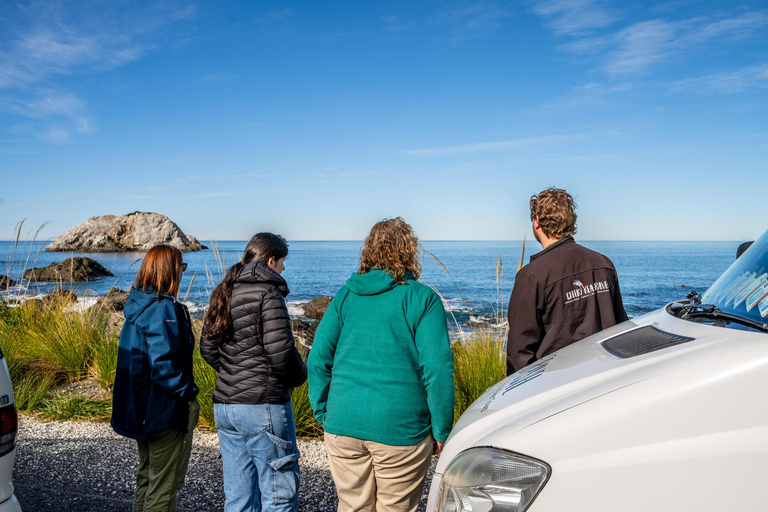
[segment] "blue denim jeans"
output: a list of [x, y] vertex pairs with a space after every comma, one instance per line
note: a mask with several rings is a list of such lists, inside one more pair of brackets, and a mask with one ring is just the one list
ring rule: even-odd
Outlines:
[[283, 404], [214, 404], [215, 423], [217, 427], [223, 466], [225, 501], [225, 512], [296, 512], [298, 508], [298, 499], [300, 479], [299, 457], [291, 402]]

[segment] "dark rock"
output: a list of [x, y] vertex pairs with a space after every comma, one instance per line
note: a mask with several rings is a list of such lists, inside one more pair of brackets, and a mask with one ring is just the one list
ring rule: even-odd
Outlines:
[[326, 310], [332, 299], [332, 297], [326, 296], [322, 296], [311, 300], [302, 306], [306, 317], [312, 319], [321, 320]]
[[78, 299], [76, 295], [69, 290], [63, 289], [58, 289], [43, 297], [42, 302], [42, 306], [48, 306], [56, 304], [71, 303], [76, 303]]
[[86, 257], [69, 258], [59, 263], [53, 263], [46, 267], [29, 269], [24, 272], [23, 277], [33, 281], [58, 282], [75, 282], [88, 281], [105, 276], [114, 276], [111, 272], [94, 260]]
[[96, 307], [107, 307], [114, 311], [122, 311], [129, 296], [130, 292], [115, 288], [111, 288], [107, 294], [107, 295], [99, 297], [96, 303]]
[[10, 278], [4, 275], [0, 275], [0, 289], [6, 289], [16, 285], [16, 282], [14, 281]]
[[305, 346], [310, 347], [313, 343], [315, 332], [320, 322], [308, 322], [300, 320], [291, 320], [291, 324], [293, 332], [296, 338], [300, 338]]

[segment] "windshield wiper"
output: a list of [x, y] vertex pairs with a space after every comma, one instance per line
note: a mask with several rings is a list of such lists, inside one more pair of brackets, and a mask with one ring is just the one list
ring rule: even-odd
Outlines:
[[724, 312], [713, 304], [692, 303], [681, 306], [686, 310], [686, 317], [706, 317], [722, 319], [748, 326], [763, 332], [768, 332], [768, 324], [762, 322], [738, 315]]

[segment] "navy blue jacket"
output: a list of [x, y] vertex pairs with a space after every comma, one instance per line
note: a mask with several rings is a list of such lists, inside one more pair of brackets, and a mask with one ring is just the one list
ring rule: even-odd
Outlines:
[[196, 398], [198, 389], [193, 380], [192, 367], [192, 357], [194, 346], [189, 315], [185, 307], [172, 297], [154, 293], [148, 293], [132, 288], [124, 309], [126, 321], [121, 331], [114, 387], [111, 425], [118, 434], [137, 439], [145, 439], [150, 433], [171, 429], [187, 432], [189, 408], [188, 403]]

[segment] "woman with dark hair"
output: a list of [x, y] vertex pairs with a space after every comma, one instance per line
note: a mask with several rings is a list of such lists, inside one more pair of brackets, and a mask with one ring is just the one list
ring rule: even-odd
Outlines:
[[365, 240], [357, 273], [353, 274], [331, 302], [316, 332], [309, 360], [309, 396], [315, 417], [324, 427], [331, 472], [337, 488], [340, 512], [382, 510], [417, 511], [431, 457], [440, 451], [452, 428], [454, 403], [453, 361], [444, 309], [440, 298], [433, 290], [417, 281], [421, 270], [418, 258], [418, 240], [411, 227], [401, 217], [378, 222]]
[[291, 399], [292, 388], [299, 386], [306, 380], [306, 366], [295, 345], [285, 299], [289, 291], [282, 274], [289, 247], [281, 236], [270, 233], [257, 233], [246, 247], [241, 261], [230, 268], [223, 280], [212, 293], [200, 344], [201, 356], [219, 373], [213, 395], [215, 419], [222, 455], [226, 512], [253, 511], [295, 512], [298, 508], [299, 472], [299, 458]]
[[196, 398], [198, 389], [193, 380], [192, 367], [192, 356], [194, 345], [189, 314], [186, 307], [176, 300], [185, 265], [180, 250], [167, 245], [158, 245], [149, 250], [143, 260], [134, 285], [124, 307], [125, 321], [120, 337], [114, 387], [111, 425], [117, 433], [137, 440], [140, 460], [137, 475], [137, 483], [133, 512], [172, 512], [176, 510], [176, 496], [183, 485], [191, 452], [192, 434], [198, 420], [199, 408]]

